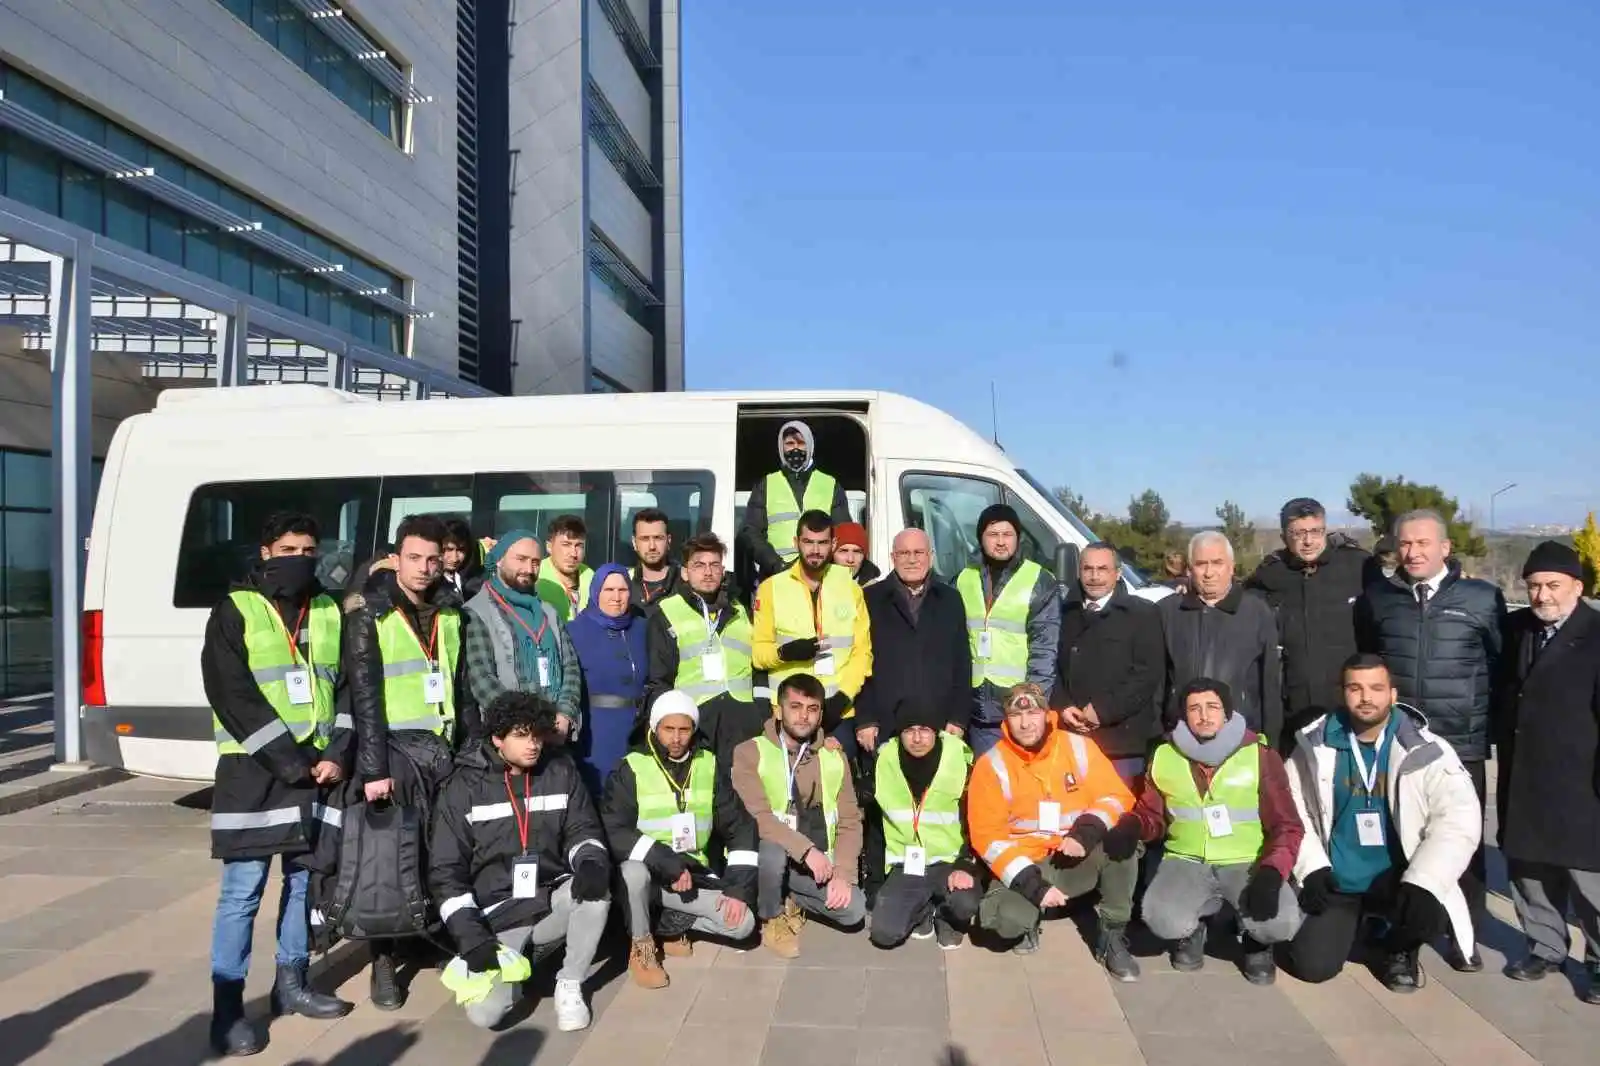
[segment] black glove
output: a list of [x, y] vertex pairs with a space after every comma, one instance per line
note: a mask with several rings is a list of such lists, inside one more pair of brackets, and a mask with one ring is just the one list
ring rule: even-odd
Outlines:
[[607, 864], [597, 861], [585, 861], [578, 864], [573, 873], [571, 890], [573, 899], [577, 902], [587, 902], [604, 900], [609, 892], [610, 870]]
[[1037, 865], [1031, 865], [1017, 873], [1009, 886], [1010, 890], [1025, 898], [1036, 907], [1039, 907], [1050, 886], [1045, 880]]
[[1110, 831], [1105, 834], [1102, 844], [1107, 859], [1113, 861], [1125, 861], [1131, 859], [1135, 854], [1141, 841], [1141, 826], [1138, 820], [1130, 815], [1124, 815]]
[[498, 950], [499, 944], [496, 939], [491, 938], [481, 943], [462, 956], [470, 971], [474, 973], [482, 973], [493, 970], [498, 969]]
[[1318, 915], [1325, 911], [1335, 891], [1331, 867], [1325, 867], [1310, 874], [1302, 880], [1299, 892], [1299, 902], [1302, 910], [1309, 915]]
[[803, 638], [789, 641], [779, 646], [778, 653], [781, 660], [785, 662], [808, 662], [816, 658], [819, 650], [819, 641], [815, 638]]
[[1068, 837], [1080, 843], [1087, 855], [1095, 850], [1107, 836], [1107, 826], [1098, 816], [1086, 814], [1077, 818], [1067, 834]]
[[1443, 933], [1442, 907], [1431, 893], [1417, 885], [1403, 882], [1399, 887], [1393, 907], [1392, 917], [1396, 939], [1409, 943], [1424, 943]]
[[825, 699], [822, 723], [825, 731], [831, 733], [837, 726], [850, 706], [851, 702], [849, 697], [843, 692], [837, 692]]
[[1250, 878], [1241, 897], [1240, 904], [1245, 917], [1257, 922], [1267, 922], [1277, 918], [1280, 908], [1280, 894], [1284, 879], [1280, 871], [1268, 866], [1260, 866]]

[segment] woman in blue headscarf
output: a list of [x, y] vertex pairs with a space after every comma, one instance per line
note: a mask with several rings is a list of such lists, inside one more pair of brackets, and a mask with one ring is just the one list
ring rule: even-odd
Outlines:
[[615, 563], [600, 566], [592, 579], [587, 606], [569, 622], [566, 628], [582, 668], [585, 727], [577, 747], [581, 771], [592, 794], [599, 798], [608, 777], [629, 750], [629, 741], [647, 677], [646, 627], [643, 613], [632, 605], [627, 569]]

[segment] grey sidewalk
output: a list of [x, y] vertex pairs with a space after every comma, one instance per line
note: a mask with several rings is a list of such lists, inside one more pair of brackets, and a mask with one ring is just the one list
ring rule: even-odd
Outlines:
[[125, 777], [120, 772], [105, 768], [75, 767], [71, 769], [52, 769], [54, 762], [53, 702], [49, 695], [0, 700], [0, 814], [7, 814], [105, 785]]

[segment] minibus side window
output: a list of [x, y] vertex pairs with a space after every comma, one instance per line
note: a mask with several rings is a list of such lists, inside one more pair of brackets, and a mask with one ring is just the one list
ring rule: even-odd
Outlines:
[[999, 484], [979, 478], [951, 474], [909, 473], [901, 477], [902, 499], [907, 525], [925, 530], [932, 542], [934, 572], [946, 582], [953, 582], [962, 570], [979, 557], [976, 523], [984, 508], [1003, 500], [1016, 510], [1022, 523], [1020, 549], [1022, 556], [1050, 570], [1058, 538], [1026, 503], [1011, 493], [1003, 492]]
[[711, 529], [714, 476], [710, 471], [639, 471], [617, 473], [616, 508], [618, 523], [613, 559], [632, 567], [636, 561], [632, 547], [633, 517], [641, 510], [654, 507], [666, 513], [672, 545], [670, 558], [675, 565], [682, 562], [681, 549], [688, 538]]
[[395, 533], [403, 520], [413, 515], [430, 514], [446, 518], [461, 518], [470, 521], [473, 507], [474, 477], [470, 474], [383, 477], [381, 509], [385, 520], [380, 524], [380, 550], [393, 545]]

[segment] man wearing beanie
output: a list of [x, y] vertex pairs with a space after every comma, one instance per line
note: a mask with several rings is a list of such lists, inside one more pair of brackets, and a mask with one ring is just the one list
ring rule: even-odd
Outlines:
[[936, 937], [941, 948], [949, 951], [962, 945], [963, 932], [976, 915], [980, 898], [972, 857], [966, 844], [960, 814], [972, 753], [960, 738], [944, 731], [945, 710], [925, 703], [901, 708], [895, 716], [901, 731], [879, 751], [874, 774], [874, 792], [882, 823], [886, 879], [877, 894], [869, 936], [873, 944], [884, 949], [899, 945], [909, 936], [919, 939]]
[[1531, 607], [1510, 614], [1501, 677], [1495, 696], [1494, 730], [1498, 746], [1498, 790], [1500, 845], [1506, 857], [1518, 919], [1528, 940], [1528, 956], [1505, 971], [1516, 980], [1533, 981], [1560, 970], [1570, 948], [1565, 914], [1570, 903], [1587, 940], [1587, 1002], [1600, 1005], [1600, 620], [1600, 615], [1583, 601], [1585, 575], [1578, 554], [1568, 545], [1546, 540], [1532, 551], [1522, 571]]
[[866, 528], [859, 523], [852, 521], [838, 524], [834, 530], [834, 544], [833, 563], [847, 568], [858, 584], [864, 587], [876, 581], [882, 574], [881, 570], [867, 558], [868, 543]]
[[1165, 841], [1164, 855], [1143, 901], [1143, 921], [1156, 936], [1173, 943], [1172, 968], [1191, 973], [1205, 965], [1206, 919], [1226, 904], [1237, 912], [1243, 932], [1243, 973], [1252, 984], [1272, 984], [1276, 970], [1271, 945], [1291, 940], [1302, 920], [1294, 890], [1288, 883], [1304, 834], [1282, 759], [1234, 710], [1228, 685], [1207, 677], [1191, 681], [1179, 695], [1185, 714], [1157, 750], [1134, 812], [1146, 841]]
[[974, 705], [968, 738], [975, 755], [982, 755], [999, 742], [1004, 714], [1002, 703], [1005, 691], [1023, 682], [1049, 688], [1055, 673], [1061, 615], [1060, 594], [1055, 578], [1040, 565], [1024, 558], [1021, 549], [1022, 522], [1014, 508], [997, 502], [980, 513], [976, 530], [980, 556], [978, 563], [963, 570], [956, 583], [964, 604], [973, 663]]
[[[685, 934], [690, 931], [724, 939], [743, 940], [753, 934], [757, 862], [757, 826], [729, 786], [727, 773], [698, 729], [699, 710], [692, 695], [670, 690], [653, 701], [646, 738], [620, 762], [606, 786], [601, 812], [613, 860], [619, 865], [626, 891], [626, 912], [632, 944], [629, 966], [634, 982], [645, 988], [664, 988], [669, 982], [658, 953], [687, 958], [693, 950]], [[726, 870], [719, 877], [706, 857], [711, 836], [716, 834], [726, 852]], [[661, 910], [660, 926], [652, 924], [652, 911]], [[656, 931], [663, 935], [658, 949]]]

